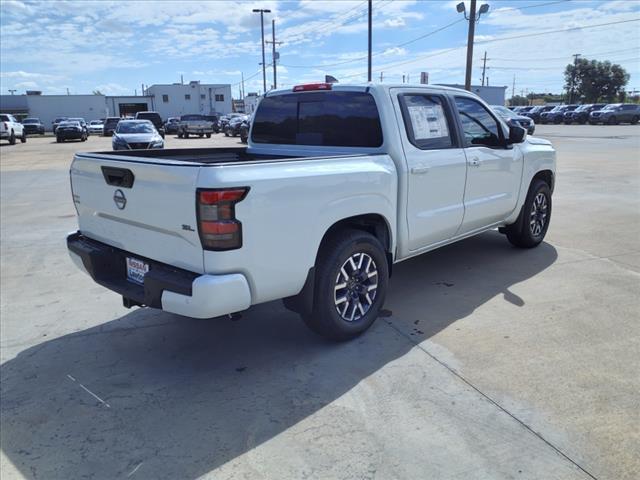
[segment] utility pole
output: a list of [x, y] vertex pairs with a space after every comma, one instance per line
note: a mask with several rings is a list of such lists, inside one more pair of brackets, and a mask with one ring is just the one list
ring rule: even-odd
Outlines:
[[512, 92], [512, 102], [511, 102], [513, 105], [513, 99], [515, 96], [515, 84], [516, 78], [515, 73], [513, 77]]
[[383, 81], [383, 73], [381, 70], [380, 75], [380, 83], [384, 82]]
[[141, 87], [141, 95], [144, 96], [144, 85], [142, 82]]
[[241, 77], [242, 93], [243, 99], [245, 96], [244, 79], [243, 73], [242, 71], [241, 73]]
[[368, 0], [368, 82], [372, 82], [372, 0]]
[[262, 57], [263, 81], [263, 87], [265, 94], [267, 90], [266, 83], [266, 74], [265, 55], [265, 51], [264, 28], [264, 13], [268, 13], [272, 12], [268, 9], [253, 9], [252, 12], [255, 13], [260, 13], [261, 21], [261, 35]]
[[470, 9], [469, 16], [467, 16], [465, 3], [461, 2], [456, 6], [456, 10], [460, 13], [464, 13], [465, 19], [467, 19], [469, 24], [467, 50], [465, 80], [465, 89], [469, 91], [471, 90], [471, 75], [473, 55], [473, 49], [475, 30], [475, 24], [479, 19], [481, 15], [488, 12], [489, 8], [489, 4], [482, 4], [477, 14], [476, 13], [476, 8], [477, 0], [470, 0]]
[[485, 50], [483, 60], [482, 79], [482, 86], [486, 85], [485, 84], [485, 79], [486, 65], [487, 57], [487, 53]]
[[8, 90], [12, 96], [13, 94], [14, 96], [14, 93], [18, 90], [14, 89], [10, 89]]
[[275, 21], [273, 18], [272, 23], [272, 41], [266, 41], [267, 44], [272, 43], [272, 54], [273, 76], [273, 89], [277, 88], [277, 75], [276, 70], [277, 72], [276, 62], [278, 58], [276, 50], [276, 44], [279, 45], [284, 43], [280, 41], [276, 42], [275, 38]]
[[569, 103], [572, 104], [574, 100], [575, 89], [576, 73], [577, 61], [581, 54], [576, 54], [572, 55], [574, 58], [574, 69], [572, 74], [571, 87], [569, 99]]

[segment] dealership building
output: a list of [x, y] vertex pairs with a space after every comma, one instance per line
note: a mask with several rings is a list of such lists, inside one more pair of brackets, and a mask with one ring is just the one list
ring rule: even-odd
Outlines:
[[196, 80], [185, 84], [157, 84], [145, 88], [144, 95], [126, 96], [82, 95], [43, 95], [39, 92], [32, 91], [22, 95], [0, 95], [0, 112], [13, 114], [17, 118], [36, 117], [49, 129], [56, 117], [81, 117], [88, 121], [113, 116], [121, 117], [132, 116], [139, 111], [157, 111], [164, 121], [170, 117], [186, 114], [225, 114], [233, 112], [231, 92], [231, 84], [202, 84]]

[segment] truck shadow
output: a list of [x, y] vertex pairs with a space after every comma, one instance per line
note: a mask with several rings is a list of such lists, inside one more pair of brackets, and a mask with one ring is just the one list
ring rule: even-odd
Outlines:
[[24, 476], [31, 479], [114, 478], [196, 479], [276, 436], [333, 402], [368, 376], [410, 351], [416, 342], [430, 337], [498, 295], [519, 306], [527, 303], [508, 291], [510, 286], [530, 278], [554, 263], [557, 251], [547, 243], [528, 251], [512, 249], [501, 235], [491, 232], [396, 265], [386, 306], [392, 315], [379, 320], [367, 334], [349, 343], [329, 344], [308, 331], [299, 319], [275, 302], [254, 307], [237, 320], [222, 318], [211, 321], [190, 320], [151, 310], [136, 310], [111, 322], [45, 342], [27, 349], [2, 365], [1, 449]]

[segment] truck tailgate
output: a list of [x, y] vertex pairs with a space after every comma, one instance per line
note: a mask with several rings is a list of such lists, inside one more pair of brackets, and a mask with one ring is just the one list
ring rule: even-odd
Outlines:
[[196, 207], [196, 183], [200, 168], [198, 165], [180, 165], [163, 162], [135, 162], [76, 155], [71, 167], [71, 183], [74, 202], [78, 212], [79, 229], [85, 236], [135, 254], [198, 273], [203, 273], [203, 252], [197, 230]]

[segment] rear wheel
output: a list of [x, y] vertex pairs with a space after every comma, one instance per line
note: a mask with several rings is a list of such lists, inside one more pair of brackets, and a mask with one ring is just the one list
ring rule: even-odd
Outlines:
[[211, 133], [207, 133], [206, 136], [206, 138], [211, 138], [212, 134], [211, 136]]
[[27, 135], [23, 128], [23, 132], [21, 137], [20, 138], [21, 143], [26, 143], [27, 139]]
[[11, 145], [15, 145], [16, 141], [16, 139], [14, 131], [12, 129], [9, 139], [9, 144]]
[[550, 222], [552, 205], [550, 188], [548, 184], [541, 180], [534, 180], [531, 185], [528, 194], [517, 221], [513, 224], [506, 227], [505, 232], [510, 243], [517, 247], [524, 248], [531, 248], [540, 244], [543, 240], [545, 236]]
[[200, 133], [202, 134], [198, 134], [199, 138], [203, 138], [204, 134]]
[[637, 116], [634, 116], [631, 120], [631, 124], [635, 125], [636, 124], [640, 121], [640, 117], [636, 115]]
[[62, 138], [58, 136], [56, 139], [57, 143], [62, 143], [63, 141], [63, 139]]
[[184, 132], [183, 130], [183, 137], [186, 139], [190, 138], [189, 137], [189, 133], [185, 130]]
[[351, 339], [361, 334], [371, 326], [376, 319], [384, 302], [388, 283], [388, 269], [387, 260], [383, 247], [376, 237], [364, 231], [348, 229], [337, 232], [325, 242], [319, 254], [316, 269], [313, 307], [311, 315], [304, 317], [305, 322], [312, 330], [328, 339], [342, 341]]

